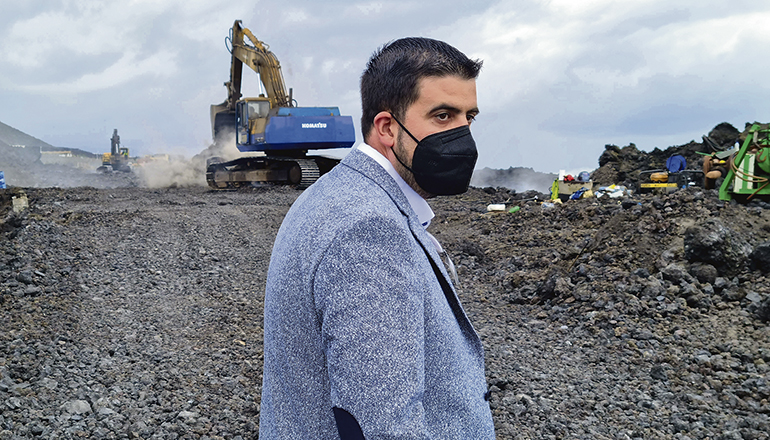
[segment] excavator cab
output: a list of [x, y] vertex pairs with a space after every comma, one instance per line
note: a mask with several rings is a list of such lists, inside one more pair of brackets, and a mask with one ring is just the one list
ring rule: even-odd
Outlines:
[[257, 98], [247, 98], [239, 101], [236, 108], [237, 144], [242, 144], [265, 143], [265, 130], [268, 120], [268, 116], [271, 106], [269, 99], [264, 97]]

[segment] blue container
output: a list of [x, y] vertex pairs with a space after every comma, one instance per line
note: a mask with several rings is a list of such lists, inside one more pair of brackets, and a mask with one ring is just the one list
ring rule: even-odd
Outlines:
[[4, 172], [2, 171], [0, 171], [0, 189], [5, 189], [6, 187], [6, 185], [4, 177]]

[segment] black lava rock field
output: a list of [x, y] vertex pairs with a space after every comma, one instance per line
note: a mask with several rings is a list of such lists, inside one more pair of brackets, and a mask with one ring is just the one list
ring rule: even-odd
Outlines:
[[[473, 188], [464, 195], [431, 200], [436, 216], [429, 229], [450, 253], [460, 273], [460, 297], [485, 346], [488, 382], [492, 391], [491, 403], [498, 439], [769, 439], [770, 426], [770, 211], [764, 202], [738, 203], [719, 201], [715, 192], [692, 188], [662, 195], [591, 198], [544, 206], [531, 196], [497, 188]], [[272, 244], [282, 219], [300, 191], [288, 187], [268, 186], [219, 193], [205, 188], [13, 188], [0, 191], [0, 439], [257, 439], [262, 361], [262, 313], [265, 278]], [[519, 208], [516, 212], [489, 213], [491, 202]]]

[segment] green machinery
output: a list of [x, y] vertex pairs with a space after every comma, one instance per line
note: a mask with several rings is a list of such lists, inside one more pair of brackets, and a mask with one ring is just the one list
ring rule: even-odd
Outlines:
[[715, 154], [704, 159], [705, 188], [713, 187], [717, 178], [725, 177], [719, 189], [719, 199], [727, 201], [734, 199], [745, 202], [755, 198], [770, 199], [770, 128], [764, 124], [753, 124], [749, 130], [744, 141], [738, 151], [725, 157]]

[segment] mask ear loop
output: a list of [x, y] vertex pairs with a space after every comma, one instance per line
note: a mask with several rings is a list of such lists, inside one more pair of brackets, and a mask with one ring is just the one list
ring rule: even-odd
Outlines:
[[391, 116], [398, 124], [414, 141], [419, 144], [420, 141], [416, 139], [402, 123], [391, 113], [390, 114]]
[[[406, 133], [419, 145], [419, 142], [400, 121], [391, 113], [390, 114], [391, 116]], [[414, 174], [413, 170], [402, 161], [396, 153], [394, 148], [393, 153], [399, 163], [403, 166], [410, 172]]]

